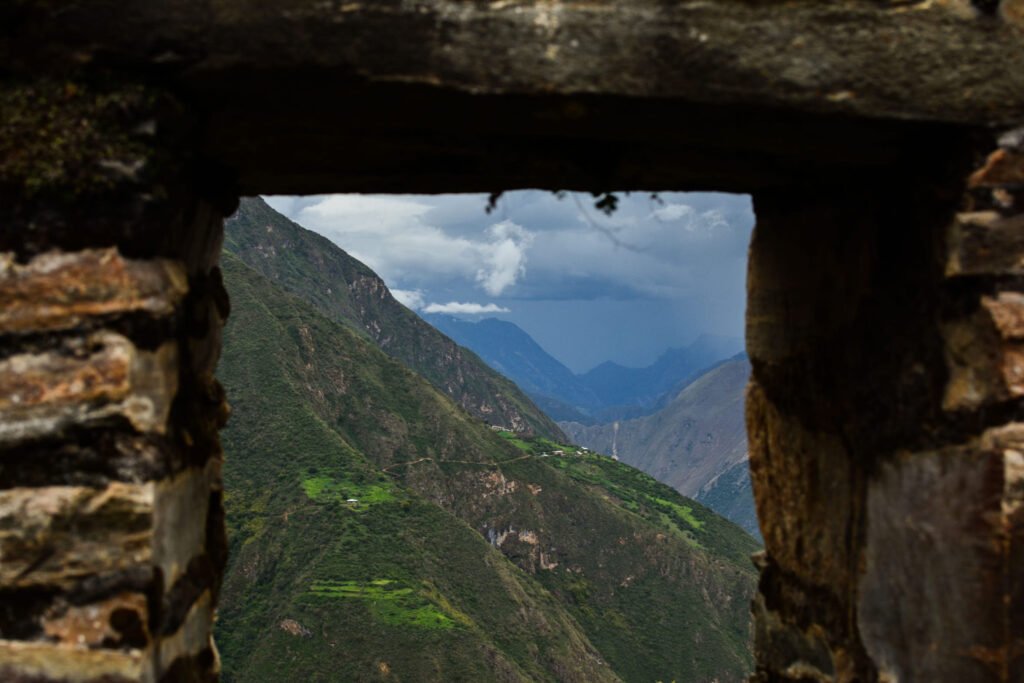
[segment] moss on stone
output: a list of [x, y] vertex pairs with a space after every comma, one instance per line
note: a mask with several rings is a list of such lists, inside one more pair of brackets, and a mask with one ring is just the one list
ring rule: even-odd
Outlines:
[[45, 191], [78, 194], [109, 189], [124, 181], [133, 181], [151, 158], [152, 148], [148, 140], [155, 132], [155, 124], [148, 122], [158, 97], [141, 85], [121, 85], [114, 89], [104, 89], [72, 81], [42, 80], [29, 83], [9, 83], [0, 85], [0, 183], [14, 185], [26, 195], [34, 195]]

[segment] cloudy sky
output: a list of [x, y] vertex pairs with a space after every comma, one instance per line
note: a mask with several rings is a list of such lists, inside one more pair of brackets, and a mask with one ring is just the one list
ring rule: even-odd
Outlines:
[[661, 193], [656, 201], [643, 192], [619, 196], [618, 210], [610, 217], [594, 209], [591, 195], [570, 193], [561, 198], [545, 191], [520, 191], [503, 194], [492, 213], [486, 213], [487, 195], [473, 194], [428, 196], [378, 195], [336, 195], [297, 197], [265, 197], [269, 204], [302, 226], [323, 234], [383, 277], [398, 299], [416, 311], [448, 313], [471, 319], [495, 317], [515, 322], [569, 368], [580, 373], [608, 359], [636, 367], [651, 363], [665, 348], [684, 345], [701, 333], [742, 336], [747, 248], [754, 219], [749, 197], [711, 193]]

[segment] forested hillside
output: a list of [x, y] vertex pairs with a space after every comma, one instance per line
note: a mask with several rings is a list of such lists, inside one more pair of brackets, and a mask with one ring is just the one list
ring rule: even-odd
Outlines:
[[749, 601], [756, 577], [747, 557], [757, 545], [737, 527], [639, 472], [601, 456], [577, 456], [563, 443], [564, 456], [540, 455], [550, 440], [497, 433], [348, 326], [330, 319], [225, 253], [224, 270], [233, 305], [219, 371], [235, 412], [224, 434], [228, 521], [232, 553], [223, 594], [218, 636], [227, 681], [295, 680], [740, 681], [749, 668]]

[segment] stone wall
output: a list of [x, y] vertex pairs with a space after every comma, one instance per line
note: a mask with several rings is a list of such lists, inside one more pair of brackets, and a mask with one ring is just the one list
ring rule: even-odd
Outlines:
[[[227, 416], [223, 393], [213, 376], [228, 302], [217, 270], [223, 213], [198, 193], [172, 152], [179, 118], [166, 115], [167, 104], [134, 87], [99, 92], [68, 83], [23, 85], [4, 105], [7, 127], [25, 119], [21, 143], [30, 156], [3, 159], [0, 265], [0, 677], [5, 681], [103, 681], [214, 680], [219, 669], [210, 636], [225, 551], [218, 432]], [[50, 106], [54, 114], [39, 121]]]
[[751, 254], [748, 344], [754, 372], [747, 401], [753, 479], [766, 545], [756, 615], [757, 681], [1022, 681], [1021, 500], [1024, 442], [1024, 258], [1021, 135], [1006, 137], [992, 157], [971, 158], [990, 130], [1024, 123], [1024, 13], [1020, 0], [846, 0], [839, 2], [464, 0], [329, 2], [306, 0], [77, 0], [0, 1], [0, 679], [16, 681], [182, 681], [216, 679], [218, 662], [209, 636], [225, 550], [217, 432], [228, 411], [214, 372], [228, 302], [216, 267], [222, 224], [239, 193], [499, 191], [523, 186], [597, 191], [707, 189], [754, 192], [758, 222]]
[[1020, 326], [1024, 316], [1024, 251], [1019, 243], [1024, 207], [1019, 201], [1023, 158], [1017, 150], [1001, 149], [971, 180], [970, 197], [957, 201], [969, 168], [944, 176], [932, 167], [809, 196], [781, 195], [754, 198], [758, 218], [749, 265], [748, 349], [754, 370], [746, 404], [755, 495], [766, 546], [755, 609], [758, 681], [1012, 681], [1024, 678], [1021, 525], [1022, 440]]

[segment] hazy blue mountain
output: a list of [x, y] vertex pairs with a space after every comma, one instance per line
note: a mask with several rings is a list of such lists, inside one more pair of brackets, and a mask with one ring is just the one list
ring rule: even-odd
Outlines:
[[604, 406], [602, 400], [571, 371], [548, 353], [523, 330], [513, 323], [492, 318], [472, 322], [441, 314], [429, 314], [422, 316], [438, 329], [461, 345], [473, 350], [490, 366], [513, 381], [524, 391], [553, 419], [581, 419]]
[[730, 357], [743, 350], [743, 341], [739, 338], [708, 335], [702, 335], [686, 347], [669, 349], [659, 357], [654, 364], [641, 368], [630, 368], [611, 362], [603, 363], [579, 377], [582, 383], [601, 397], [604, 409], [596, 416], [605, 420], [646, 415], [662, 406], [684, 387], [717, 362]]
[[425, 314], [424, 318], [447, 336], [478, 354], [488, 365], [513, 381], [549, 416], [556, 420], [593, 424], [648, 415], [667, 404], [680, 390], [714, 364], [732, 356], [743, 348], [742, 339], [703, 335], [686, 347], [667, 350], [653, 365], [642, 368], [630, 368], [609, 361], [582, 375], [577, 375], [548, 353], [526, 332], [513, 323], [492, 318], [471, 322], [448, 315]]

